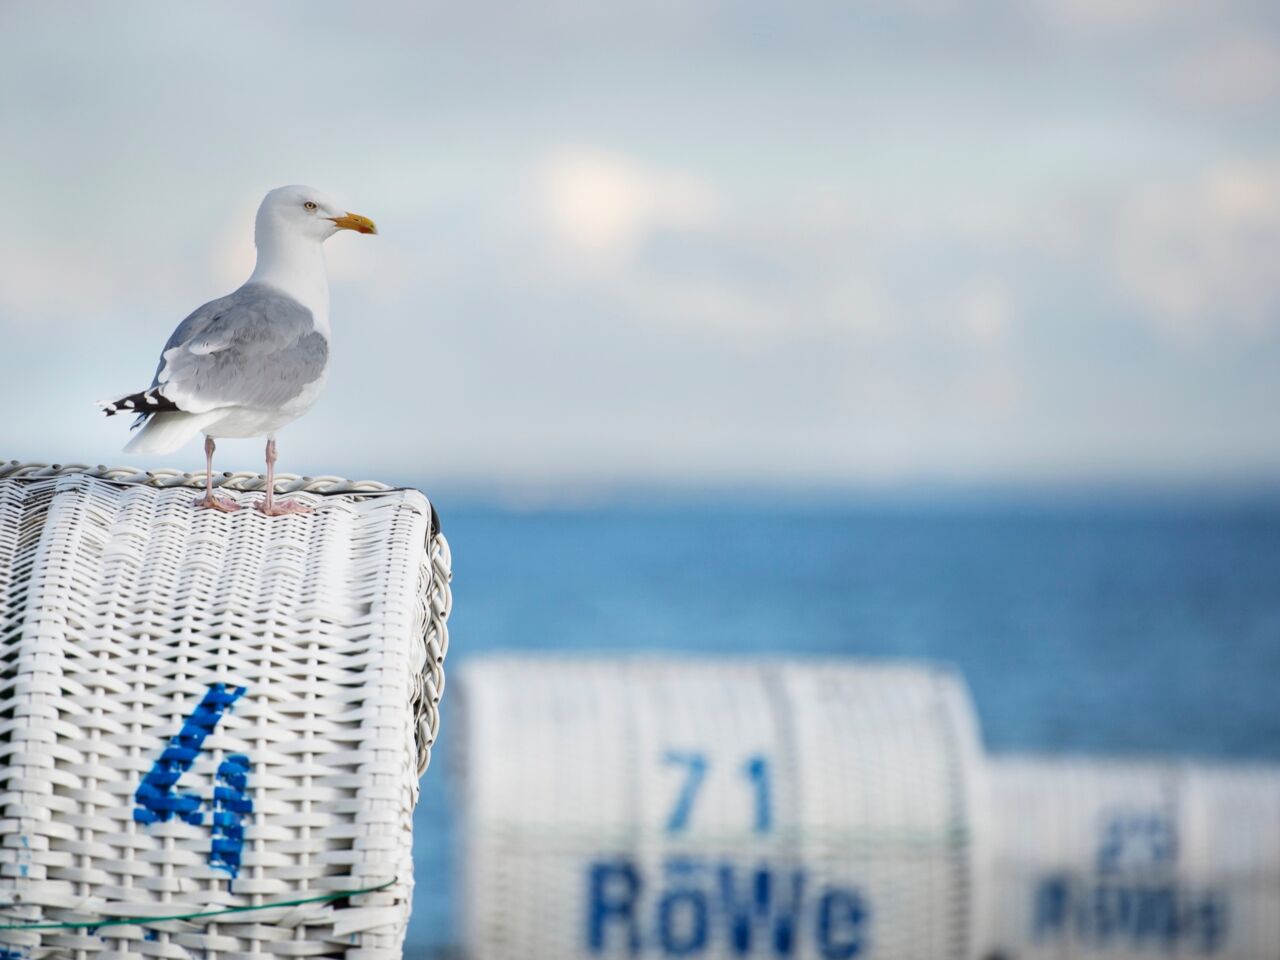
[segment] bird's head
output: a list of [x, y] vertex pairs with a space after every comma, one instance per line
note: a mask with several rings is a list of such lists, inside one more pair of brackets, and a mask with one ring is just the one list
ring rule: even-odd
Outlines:
[[285, 233], [308, 237], [321, 242], [340, 230], [347, 229], [366, 234], [374, 234], [378, 231], [372, 219], [348, 211], [314, 188], [302, 185], [291, 185], [277, 188], [267, 193], [257, 213], [256, 228], [257, 235]]

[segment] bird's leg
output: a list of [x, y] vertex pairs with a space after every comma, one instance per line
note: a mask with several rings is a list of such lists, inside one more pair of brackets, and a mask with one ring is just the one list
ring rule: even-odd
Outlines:
[[273, 515], [274, 479], [274, 466], [277, 459], [276, 448], [274, 438], [269, 438], [266, 443], [265, 458], [267, 471], [266, 480], [266, 493], [262, 508], [263, 512], [268, 515]]
[[294, 513], [312, 513], [312, 508], [291, 500], [282, 500], [277, 503], [274, 499], [274, 468], [277, 458], [276, 444], [274, 438], [267, 440], [265, 457], [267, 466], [266, 489], [265, 499], [258, 505], [258, 510], [269, 516], [279, 516]]
[[228, 498], [218, 496], [214, 494], [212, 483], [212, 460], [215, 449], [215, 443], [212, 437], [206, 436], [204, 447], [206, 455], [206, 477], [205, 498], [195, 501], [195, 507], [213, 509], [230, 513], [240, 509], [240, 505]]

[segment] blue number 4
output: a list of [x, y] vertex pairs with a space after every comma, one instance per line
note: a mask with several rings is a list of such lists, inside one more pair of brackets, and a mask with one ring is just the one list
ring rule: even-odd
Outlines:
[[[175, 816], [192, 825], [202, 825], [202, 798], [194, 794], [177, 792], [175, 788], [180, 779], [192, 766], [203, 748], [204, 741], [214, 730], [223, 716], [246, 691], [245, 687], [230, 687], [216, 682], [210, 687], [140, 783], [135, 793], [134, 821], [146, 825], [169, 821]], [[212, 800], [212, 847], [209, 858], [210, 864], [228, 871], [233, 878], [237, 876], [244, 839], [243, 819], [253, 814], [253, 803], [247, 792], [247, 778], [250, 766], [249, 759], [240, 753], [224, 757], [217, 771], [217, 785]]]

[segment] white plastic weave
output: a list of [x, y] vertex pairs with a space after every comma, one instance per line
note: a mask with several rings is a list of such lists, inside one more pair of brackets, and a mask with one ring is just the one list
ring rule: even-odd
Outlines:
[[1156, 957], [1211, 957], [1229, 960], [1258, 960], [1280, 956], [1280, 770], [1273, 768], [1089, 759], [995, 758], [988, 762], [994, 849], [992, 864], [994, 921], [989, 955], [1030, 960], [1123, 960]]
[[935, 668], [830, 661], [500, 659], [471, 662], [460, 669], [461, 856], [466, 955], [487, 960], [563, 960], [575, 957], [875, 957], [922, 960], [969, 957], [973, 941], [973, 785], [981, 770], [976, 724], [966, 690], [953, 673]]
[[[326, 479], [281, 478], [278, 489], [315, 508], [311, 514], [269, 518], [250, 508], [231, 514], [192, 509], [203, 475], [0, 463], [0, 958], [203, 958], [287, 956], [398, 960], [412, 893], [411, 816], [437, 727], [449, 613], [449, 552], [427, 501], [418, 492]], [[245, 505], [260, 499], [261, 480], [245, 474], [215, 477], [222, 491]], [[213, 917], [188, 916], [233, 908]]]

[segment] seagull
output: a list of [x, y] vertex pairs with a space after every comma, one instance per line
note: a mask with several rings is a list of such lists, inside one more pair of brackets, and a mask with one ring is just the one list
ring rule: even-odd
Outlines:
[[257, 509], [270, 516], [310, 511], [296, 501], [274, 499], [274, 467], [277, 460], [276, 432], [313, 406], [327, 378], [330, 349], [329, 299], [323, 251], [323, 241], [343, 229], [369, 235], [378, 232], [372, 219], [345, 210], [312, 187], [292, 184], [269, 191], [260, 205], [255, 222], [256, 267], [247, 282], [233, 293], [200, 306], [179, 324], [163, 348], [151, 387], [99, 404], [107, 417], [123, 412], [138, 413], [132, 429], [140, 431], [124, 448], [126, 453], [171, 453], [199, 433], [205, 434], [206, 489], [196, 506], [231, 513], [241, 506], [213, 492], [211, 470], [216, 438], [266, 437], [266, 494]]

